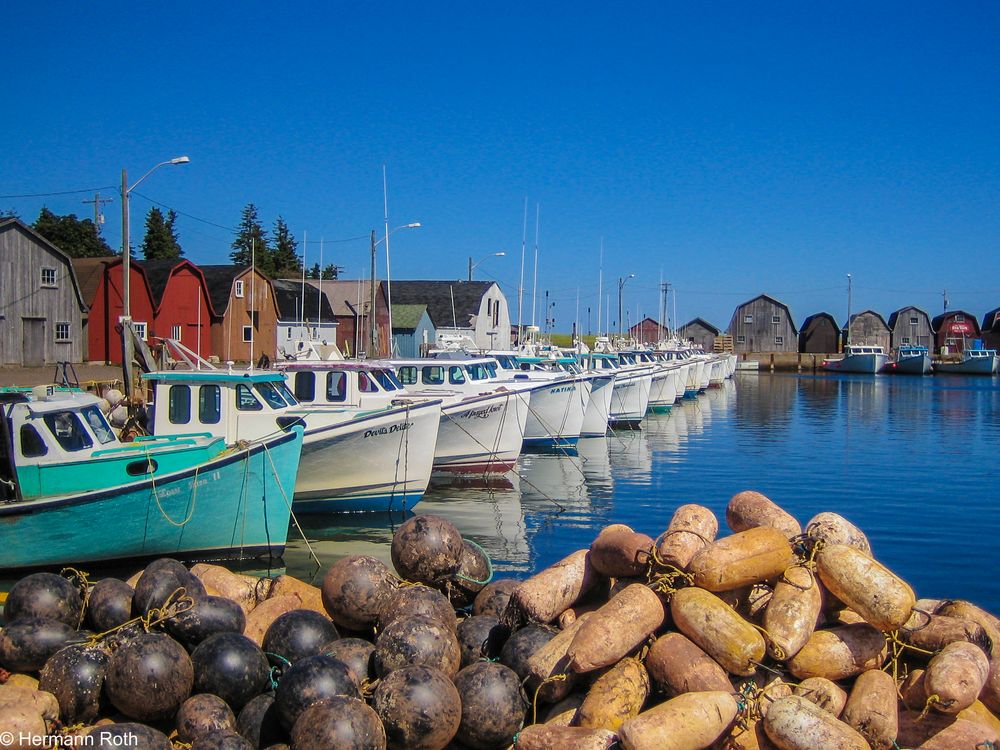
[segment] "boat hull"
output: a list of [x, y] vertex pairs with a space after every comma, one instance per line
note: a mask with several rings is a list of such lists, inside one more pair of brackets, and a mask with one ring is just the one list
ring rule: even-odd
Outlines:
[[440, 401], [394, 408], [327, 425], [322, 424], [324, 415], [320, 412], [311, 412], [302, 450], [302, 456], [295, 486], [294, 509], [302, 513], [329, 512], [383, 511], [411, 508], [422, 498], [430, 479], [440, 422]]
[[890, 374], [902, 374], [923, 375], [931, 373], [932, 369], [931, 359], [929, 354], [921, 354], [923, 355], [908, 356], [892, 361], [888, 362], [882, 372]]
[[988, 376], [996, 374], [998, 370], [998, 357], [980, 357], [956, 363], [935, 363], [933, 367], [935, 372], [943, 374], [956, 374], [979, 375]]
[[648, 407], [652, 379], [650, 374], [630, 374], [626, 373], [617, 375], [614, 386], [609, 420], [609, 424], [613, 427], [625, 427], [638, 425], [645, 415]]
[[874, 353], [870, 354], [852, 354], [836, 360], [828, 360], [823, 362], [823, 368], [829, 371], [836, 372], [867, 374], [875, 374], [881, 371], [888, 361], [888, 356], [884, 354]]
[[591, 378], [592, 387], [581, 430], [580, 437], [596, 437], [603, 436], [607, 433], [614, 387], [615, 377], [611, 376], [596, 376]]
[[236, 558], [246, 559], [265, 554], [278, 558], [284, 549], [290, 514], [291, 496], [302, 445], [302, 428], [293, 428], [290, 432], [227, 453], [193, 468], [114, 488], [0, 505], [0, 525], [4, 530], [4, 543], [0, 549], [0, 567], [15, 569], [104, 562], [165, 556], [208, 559]]
[[677, 369], [661, 369], [654, 374], [651, 382], [650, 393], [647, 409], [649, 413], [665, 413], [669, 411], [676, 400], [676, 383]]
[[574, 378], [554, 381], [532, 388], [525, 396], [529, 395], [529, 409], [524, 432], [523, 445], [531, 447], [562, 447], [575, 445], [580, 436], [591, 388], [590, 381], [584, 378]]
[[528, 413], [528, 402], [515, 392], [507, 391], [472, 398], [443, 407], [433, 462], [434, 470], [468, 473], [503, 473], [512, 469], [521, 451], [524, 431]]

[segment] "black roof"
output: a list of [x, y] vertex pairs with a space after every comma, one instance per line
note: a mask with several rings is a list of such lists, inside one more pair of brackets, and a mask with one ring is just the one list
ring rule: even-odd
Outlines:
[[966, 320], [970, 320], [975, 324], [977, 335], [981, 332], [979, 326], [979, 320], [973, 315], [961, 309], [957, 309], [948, 311], [933, 318], [931, 323], [933, 332], [938, 333], [946, 319], [958, 315], [963, 315]]
[[153, 303], [156, 308], [161, 304], [163, 295], [171, 273], [177, 266], [185, 261], [179, 259], [177, 260], [132, 260], [131, 262], [139, 266], [143, 269], [153, 297]]
[[[302, 294], [302, 285], [301, 280], [284, 279], [276, 279], [271, 281], [279, 321], [294, 321], [300, 319], [302, 306], [301, 302]], [[305, 287], [305, 295], [307, 303], [305, 319], [309, 321], [316, 320], [317, 298], [319, 302], [319, 312], [321, 320], [334, 321], [334, 315], [328, 299], [325, 293], [320, 294], [317, 288], [307, 283]]]
[[198, 266], [204, 276], [212, 306], [219, 316], [224, 315], [227, 310], [233, 282], [235, 278], [247, 270], [248, 266], [229, 265], [202, 265]]
[[689, 327], [698, 325], [707, 330], [716, 336], [720, 335], [720, 329], [711, 324], [701, 317], [697, 317], [678, 327], [678, 331], [683, 330]]
[[996, 329], [999, 324], [1000, 326], [1000, 306], [990, 311], [985, 314], [982, 322], [981, 331], [990, 331]]
[[[392, 281], [391, 286], [391, 299], [393, 304], [426, 304], [428, 313], [435, 327], [469, 327], [471, 317], [478, 315], [483, 297], [495, 283], [490, 281]], [[454, 298], [454, 316], [452, 310], [452, 302]]]
[[820, 312], [808, 316], [803, 322], [800, 329], [800, 332], [805, 332], [813, 322], [814, 320], [825, 319], [830, 323], [835, 331], [839, 331], [839, 325], [832, 314], [825, 312]]

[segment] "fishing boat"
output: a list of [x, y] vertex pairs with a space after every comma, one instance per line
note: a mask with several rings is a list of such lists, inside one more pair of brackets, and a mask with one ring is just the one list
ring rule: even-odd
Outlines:
[[998, 374], [998, 363], [1000, 363], [1000, 357], [995, 349], [970, 349], [964, 349], [962, 360], [958, 362], [938, 362], [933, 365], [935, 373], [948, 374], [993, 375]]
[[260, 439], [297, 423], [304, 426], [302, 454], [294, 489], [294, 510], [307, 512], [387, 511], [412, 507], [422, 498], [429, 482], [440, 420], [441, 402], [436, 400], [369, 409], [352, 408], [339, 401], [347, 386], [345, 372], [314, 380], [316, 399], [301, 404], [285, 383], [285, 374], [273, 371], [200, 370], [155, 371], [142, 375], [154, 388], [151, 423], [153, 434], [177, 434], [196, 428], [224, 438], [227, 443]]
[[624, 365], [647, 366], [652, 368], [650, 390], [647, 411], [651, 413], [662, 413], [668, 411], [673, 405], [677, 399], [677, 379], [683, 372], [682, 367], [672, 362], [668, 362], [656, 352], [638, 349], [619, 352], [619, 360]]
[[585, 372], [614, 374], [611, 396], [608, 408], [608, 423], [610, 427], [618, 427], [633, 428], [638, 426], [647, 412], [652, 381], [652, 368], [637, 366], [622, 368], [617, 354], [605, 351], [594, 351], [577, 354], [577, 361]]
[[844, 350], [844, 357], [823, 360], [822, 366], [826, 371], [849, 373], [874, 374], [881, 372], [887, 363], [889, 358], [882, 346], [859, 344], [848, 344]]
[[165, 437], [145, 437], [126, 444], [119, 440], [98, 406], [102, 401], [92, 394], [41, 386], [29, 392], [5, 389], [0, 395], [3, 418], [0, 427], [0, 520], [4, 530], [4, 543], [0, 549], [0, 568], [29, 568], [164, 556], [208, 559], [280, 556], [286, 541], [292, 492], [302, 446], [302, 427], [272, 430], [270, 436], [229, 448], [224, 439], [202, 432], [185, 431]]
[[931, 358], [927, 347], [912, 345], [904, 345], [897, 348], [894, 358], [887, 362], [882, 372], [889, 374], [911, 374], [922, 375], [929, 374], [932, 370]]

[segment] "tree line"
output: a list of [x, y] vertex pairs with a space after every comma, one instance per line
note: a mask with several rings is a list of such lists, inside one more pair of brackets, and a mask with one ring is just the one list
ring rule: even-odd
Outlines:
[[[282, 216], [277, 217], [270, 232], [262, 225], [256, 205], [251, 203], [243, 208], [240, 222], [236, 229], [229, 256], [234, 265], [248, 266], [252, 263], [264, 274], [272, 278], [299, 277], [303, 271], [303, 262], [298, 250], [298, 244]], [[117, 255], [102, 236], [98, 225], [88, 218], [80, 219], [74, 214], [59, 215], [44, 206], [31, 227], [71, 257], [105, 257]], [[140, 247], [144, 260], [177, 260], [185, 255], [175, 227], [177, 213], [171, 209], [165, 213], [155, 206], [149, 209], [145, 221], [145, 233]], [[339, 269], [331, 263], [322, 268], [315, 262], [304, 274], [311, 279], [336, 279]], [[17, 217], [13, 211], [4, 211], [1, 216]]]

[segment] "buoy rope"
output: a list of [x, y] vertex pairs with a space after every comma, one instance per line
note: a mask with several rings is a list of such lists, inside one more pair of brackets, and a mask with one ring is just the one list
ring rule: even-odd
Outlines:
[[303, 530], [292, 507], [292, 504], [285, 491], [279, 476], [268, 446], [265, 442], [262, 446], [270, 464], [273, 476], [276, 484], [292, 519], [312, 559], [318, 568], [323, 566]]
[[89, 602], [90, 595], [94, 585], [90, 580], [88, 573], [71, 567], [61, 569], [59, 576], [68, 578], [71, 582], [75, 582], [82, 595], [81, 608], [76, 629], [79, 630], [83, 624]]
[[479, 580], [466, 576], [461, 573], [455, 573], [454, 578], [471, 583], [475, 585], [484, 585], [488, 584], [492, 581], [494, 574], [494, 568], [490, 557], [485, 549], [473, 540], [463, 538], [463, 540], [479, 550], [485, 558], [488, 570], [488, 574], [485, 580]]
[[371, 697], [374, 693], [381, 681], [379, 678], [373, 679], [364, 678], [360, 684], [359, 689], [362, 694], [366, 699]]
[[147, 468], [150, 472], [150, 482], [152, 493], [158, 509], [162, 517], [171, 525], [178, 528], [182, 528], [187, 525], [193, 517], [197, 503], [198, 477], [202, 465], [196, 466], [193, 477], [189, 511], [185, 519], [180, 522], [173, 520], [165, 510], [159, 498], [154, 471], [152, 469], [154, 462], [150, 454], [148, 447], [144, 447], [144, 452], [147, 462]]
[[85, 645], [90, 648], [109, 636], [131, 625], [141, 624], [147, 633], [151, 628], [190, 610], [195, 604], [194, 599], [187, 594], [186, 588], [182, 586], [174, 590], [166, 599], [160, 607], [149, 609], [146, 614], [133, 618], [105, 631], [91, 635]]
[[980, 741], [976, 746], [976, 750], [997, 750], [996, 744], [992, 741], [988, 740]]
[[790, 567], [804, 569], [810, 574], [809, 578], [810, 582], [808, 586], [802, 586], [790, 580], [787, 576], [787, 572], [790, 568], [783, 572], [779, 578], [779, 582], [786, 584], [801, 591], [808, 591], [815, 587], [816, 583], [816, 577], [812, 567], [804, 563], [801, 563]]
[[898, 686], [900, 682], [899, 667], [901, 658], [905, 650], [910, 650], [923, 655], [930, 656], [936, 655], [939, 652], [927, 650], [907, 643], [900, 639], [898, 630], [884, 632], [883, 635], [887, 640], [887, 644], [890, 648], [886, 661], [881, 670], [890, 672], [897, 685], [897, 693], [902, 697]]
[[762, 634], [766, 642], [771, 648], [774, 658], [779, 661], [784, 661], [787, 657], [787, 656], [782, 647], [776, 643], [773, 637], [766, 629], [751, 622], [747, 621], [749, 625]]
[[947, 701], [942, 701], [940, 695], [935, 693], [928, 696], [925, 705], [918, 718], [918, 721], [922, 721], [933, 707], [938, 706], [947, 709], [955, 703], [955, 698]]
[[270, 681], [272, 690], [275, 690], [278, 686], [279, 679], [283, 673], [285, 668], [292, 666], [292, 663], [285, 657], [277, 653], [271, 652], [264, 652], [265, 656], [272, 657], [284, 662], [284, 667], [276, 665], [272, 666], [269, 671], [268, 677]]
[[546, 684], [565, 681], [568, 679], [569, 675], [566, 673], [559, 673], [561, 674], [552, 675], [541, 681], [535, 690], [532, 702], [533, 716], [532, 724], [537, 723], [537, 707], [538, 697], [541, 690]]

